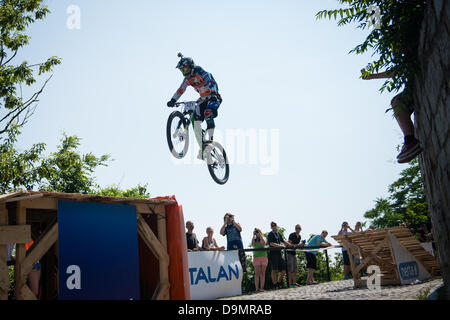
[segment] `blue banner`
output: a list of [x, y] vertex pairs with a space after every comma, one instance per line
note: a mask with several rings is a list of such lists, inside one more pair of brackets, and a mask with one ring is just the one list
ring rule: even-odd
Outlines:
[[59, 260], [59, 299], [66, 300], [136, 300], [140, 298], [138, 256], [136, 207], [128, 205], [82, 202], [58, 201], [58, 238]]

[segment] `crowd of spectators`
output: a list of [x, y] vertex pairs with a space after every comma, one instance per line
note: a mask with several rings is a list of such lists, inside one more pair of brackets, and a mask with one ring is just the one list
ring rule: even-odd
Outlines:
[[[301, 249], [305, 252], [306, 264], [308, 271], [306, 285], [313, 285], [318, 283], [314, 279], [314, 274], [317, 269], [317, 248], [333, 246], [326, 239], [328, 232], [324, 229], [320, 234], [312, 236], [309, 241], [303, 240], [300, 234], [302, 229], [299, 224], [295, 225], [295, 231], [289, 234], [287, 241], [279, 230], [276, 222], [270, 222], [271, 231], [267, 235], [267, 239], [259, 228], [254, 229], [250, 247], [254, 247], [253, 256], [253, 262], [255, 273], [255, 289], [259, 292], [264, 291], [266, 268], [270, 265], [273, 288], [277, 289], [282, 287], [283, 280], [287, 272], [288, 278], [287, 285], [292, 288], [300, 285], [296, 281], [299, 269], [296, 251], [291, 249]], [[245, 252], [238, 249], [244, 249], [241, 234], [242, 228], [232, 213], [226, 213], [224, 217], [224, 223], [220, 230], [220, 235], [227, 237], [227, 250], [239, 250], [239, 258], [244, 272], [246, 273]], [[186, 235], [188, 251], [211, 250], [225, 250], [225, 246], [219, 247], [213, 235], [214, 231], [211, 226], [206, 229], [207, 236], [203, 238], [201, 248], [193, 230], [194, 224], [189, 220], [186, 224], [187, 231]], [[347, 250], [342, 246], [342, 252], [344, 268], [344, 279], [352, 279], [350, 258], [352, 258], [355, 265], [360, 264], [360, 260], [354, 256], [350, 257]], [[344, 220], [337, 235], [344, 235], [352, 233], [363, 232], [362, 223], [358, 221], [353, 228]], [[417, 235], [419, 241], [424, 242], [432, 240], [432, 234], [428, 230], [427, 226], [424, 222], [418, 230], [411, 229], [412, 233]], [[371, 225], [365, 231], [375, 230], [375, 226]], [[282, 255], [282, 251], [286, 248], [286, 261]], [[366, 271], [364, 267], [361, 271], [361, 276], [366, 275]], [[315, 249], [307, 249], [313, 247]]]

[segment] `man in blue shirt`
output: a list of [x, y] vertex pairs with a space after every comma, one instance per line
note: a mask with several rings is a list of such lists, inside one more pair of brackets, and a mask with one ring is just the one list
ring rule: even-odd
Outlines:
[[[314, 279], [314, 273], [317, 268], [317, 261], [316, 257], [317, 253], [317, 250], [310, 249], [312, 250], [305, 250], [305, 254], [307, 262], [308, 274], [306, 284], [309, 285], [318, 283]], [[313, 236], [308, 243], [306, 247], [328, 247], [332, 245], [325, 240], [328, 234], [327, 230], [323, 230], [321, 234]]]

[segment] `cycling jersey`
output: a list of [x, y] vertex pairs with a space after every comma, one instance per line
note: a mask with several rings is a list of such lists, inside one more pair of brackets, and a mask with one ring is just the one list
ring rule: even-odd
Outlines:
[[172, 98], [177, 101], [185, 91], [189, 85], [191, 86], [200, 94], [201, 98], [207, 97], [213, 93], [218, 93], [218, 86], [211, 73], [206, 72], [204, 69], [199, 66], [196, 66], [193, 71], [192, 76], [185, 77], [181, 85]]

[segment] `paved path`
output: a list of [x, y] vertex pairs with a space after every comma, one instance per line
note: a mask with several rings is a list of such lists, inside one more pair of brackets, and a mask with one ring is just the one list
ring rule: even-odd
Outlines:
[[267, 291], [263, 293], [257, 293], [222, 299], [223, 300], [394, 300], [417, 299], [420, 294], [430, 289], [429, 294], [442, 284], [443, 280], [439, 277], [422, 283], [411, 285], [384, 286], [378, 291], [365, 288], [353, 289], [353, 280], [347, 280], [337, 281], [308, 286], [304, 286], [296, 288], [286, 289], [271, 291]]

